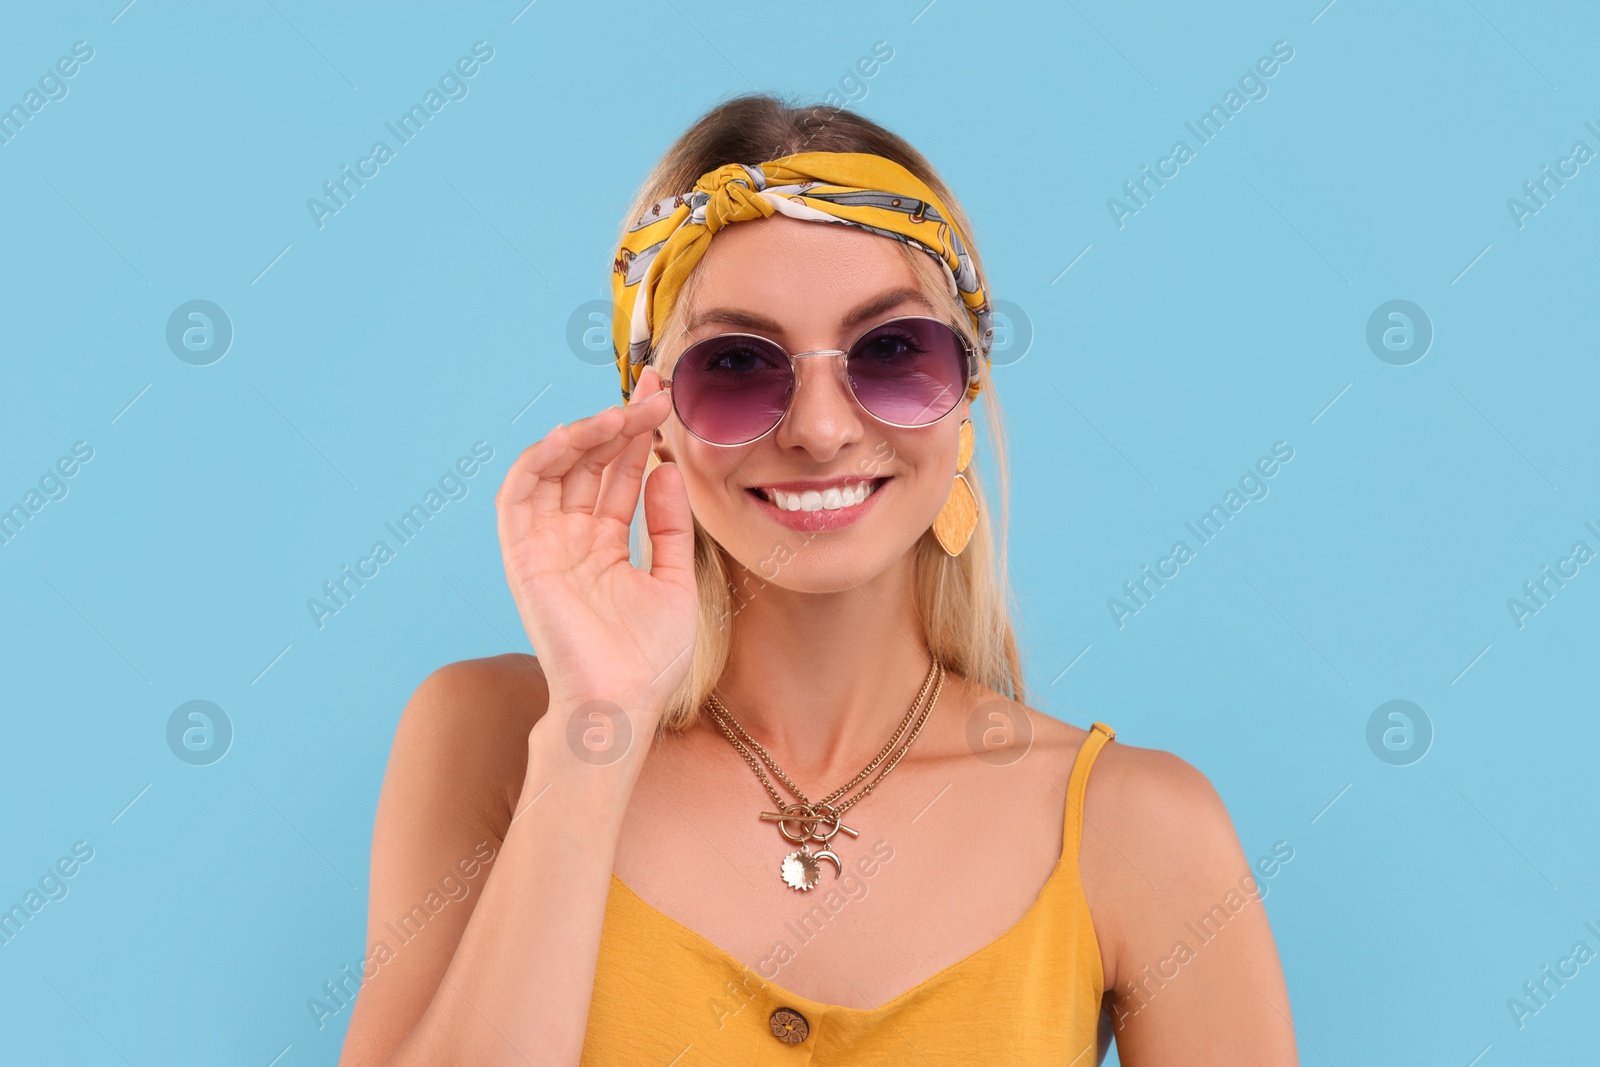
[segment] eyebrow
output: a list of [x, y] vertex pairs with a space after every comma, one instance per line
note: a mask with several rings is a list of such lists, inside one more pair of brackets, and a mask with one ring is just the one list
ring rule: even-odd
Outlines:
[[[913, 287], [899, 287], [867, 300], [846, 314], [841, 321], [840, 326], [847, 329], [909, 301], [917, 301], [929, 310], [937, 310], [921, 290]], [[717, 323], [762, 330], [775, 334], [783, 334], [784, 327], [774, 320], [758, 313], [735, 308], [713, 308], [697, 312], [691, 316], [686, 325], [685, 332], [691, 332], [705, 325]]]

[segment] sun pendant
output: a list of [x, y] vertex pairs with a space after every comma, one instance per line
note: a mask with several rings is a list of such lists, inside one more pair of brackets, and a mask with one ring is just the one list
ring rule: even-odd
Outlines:
[[804, 891], [812, 889], [820, 880], [821, 870], [817, 856], [809, 851], [805, 846], [784, 857], [781, 867], [782, 878], [793, 889]]

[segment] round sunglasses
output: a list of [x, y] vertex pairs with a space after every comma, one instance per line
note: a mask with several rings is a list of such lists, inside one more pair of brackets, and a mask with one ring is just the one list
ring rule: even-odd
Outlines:
[[869, 327], [846, 348], [792, 353], [767, 337], [742, 333], [721, 334], [694, 343], [679, 356], [671, 379], [662, 378], [662, 385], [669, 390], [676, 416], [693, 435], [709, 444], [728, 448], [755, 442], [777, 427], [793, 403], [797, 379], [795, 360], [815, 356], [844, 356], [845, 380], [856, 402], [874, 419], [897, 428], [920, 428], [935, 424], [955, 409], [977, 371], [977, 353], [954, 327], [941, 320], [924, 316], [903, 316]]

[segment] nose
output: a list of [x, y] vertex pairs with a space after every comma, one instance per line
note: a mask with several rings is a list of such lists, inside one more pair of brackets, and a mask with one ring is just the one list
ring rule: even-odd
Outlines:
[[796, 377], [795, 392], [787, 412], [775, 431], [776, 442], [783, 448], [803, 448], [818, 460], [826, 460], [848, 445], [861, 439], [864, 433], [863, 412], [853, 397], [845, 377], [843, 354], [817, 354], [795, 359]]

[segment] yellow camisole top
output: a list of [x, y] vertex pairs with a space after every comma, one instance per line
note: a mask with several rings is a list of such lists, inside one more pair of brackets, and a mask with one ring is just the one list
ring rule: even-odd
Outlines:
[[1101, 748], [1116, 735], [1110, 727], [1096, 721], [1077, 753], [1069, 779], [1062, 856], [1028, 913], [1000, 937], [875, 1009], [825, 1004], [794, 993], [758, 975], [730, 953], [645, 902], [614, 875], [610, 885], [581, 1065], [585, 1067], [760, 1067], [783, 1064], [867, 1064], [970, 1065], [976, 1063], [1093, 1067], [1104, 979], [1100, 952], [1077, 867], [1088, 774]]

